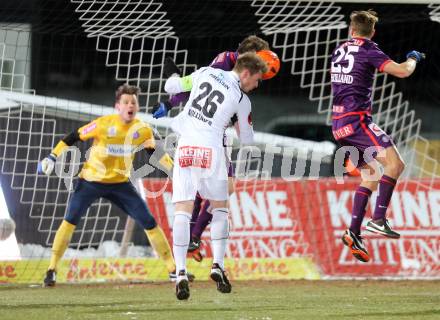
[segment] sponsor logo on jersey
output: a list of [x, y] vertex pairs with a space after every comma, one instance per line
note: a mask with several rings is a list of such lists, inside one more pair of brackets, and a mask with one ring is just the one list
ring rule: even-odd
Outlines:
[[224, 87], [229, 90], [229, 86], [225, 81], [224, 76], [221, 72], [218, 76], [212, 73], [208, 75], [211, 77], [220, 84]]
[[334, 138], [337, 140], [347, 137], [355, 133], [351, 124], [349, 124], [347, 125], [342, 127], [336, 130], [332, 131]]
[[97, 127], [97, 123], [95, 122], [92, 123], [82, 129], [81, 132], [82, 135], [86, 135], [91, 132]]
[[179, 164], [181, 168], [187, 167], [211, 168], [212, 158], [212, 149], [210, 148], [191, 146], [184, 146], [179, 148]]
[[116, 136], [116, 128], [112, 126], [113, 127], [109, 127], [108, 130], [107, 135], [108, 137], [112, 137]]
[[106, 148], [108, 156], [109, 155], [116, 156], [120, 157], [131, 156], [133, 152], [133, 146], [131, 145], [110, 144], [109, 144]]

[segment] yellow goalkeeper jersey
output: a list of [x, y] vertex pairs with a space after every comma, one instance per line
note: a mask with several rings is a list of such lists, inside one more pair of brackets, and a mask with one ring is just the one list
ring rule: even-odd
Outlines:
[[135, 153], [140, 147], [151, 148], [155, 148], [155, 143], [151, 127], [143, 121], [136, 119], [127, 124], [121, 121], [118, 114], [100, 117], [78, 129], [79, 136], [82, 141], [93, 139], [93, 144], [89, 152], [88, 157], [79, 175], [82, 178], [88, 181], [104, 183], [119, 183], [128, 181]]

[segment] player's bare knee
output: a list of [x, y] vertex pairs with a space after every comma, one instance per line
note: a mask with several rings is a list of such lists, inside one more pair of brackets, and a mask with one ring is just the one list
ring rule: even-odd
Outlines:
[[386, 166], [386, 170], [387, 174], [394, 178], [398, 178], [401, 175], [405, 168], [405, 164], [402, 160], [398, 159], [396, 159]]
[[175, 205], [175, 212], [192, 212], [194, 203], [193, 201], [182, 201], [180, 202], [176, 202]]
[[219, 200], [221, 201], [215, 200], [210, 200], [210, 202], [212, 210], [213, 211], [218, 208], [227, 208], [227, 200]]

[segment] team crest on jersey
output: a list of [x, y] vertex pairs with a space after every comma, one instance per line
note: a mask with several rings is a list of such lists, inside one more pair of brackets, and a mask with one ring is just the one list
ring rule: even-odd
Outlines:
[[136, 139], [140, 137], [140, 135], [138, 131], [137, 131], [133, 133], [133, 139]]
[[380, 136], [386, 133], [378, 126], [374, 123], [370, 123], [368, 126], [373, 133], [377, 136], [379, 137]]
[[248, 121], [249, 125], [253, 126], [251, 125], [253, 125], [251, 111], [248, 116]]
[[107, 132], [107, 136], [109, 137], [113, 137], [116, 136], [116, 129], [113, 125], [112, 127], [109, 127]]

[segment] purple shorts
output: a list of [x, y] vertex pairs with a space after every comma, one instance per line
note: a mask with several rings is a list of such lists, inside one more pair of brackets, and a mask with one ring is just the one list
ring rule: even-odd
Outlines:
[[358, 162], [356, 167], [360, 167], [372, 161], [377, 155], [378, 151], [394, 145], [392, 138], [388, 135], [373, 122], [371, 116], [363, 112], [349, 114], [348, 115], [340, 116], [333, 116], [332, 125], [332, 129], [333, 135], [337, 142], [342, 146], [350, 146], [354, 147], [358, 150], [359, 154]]

